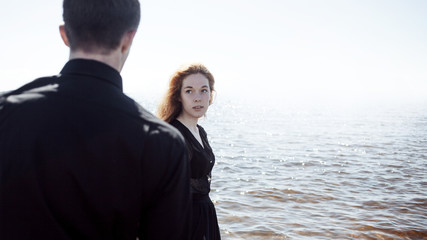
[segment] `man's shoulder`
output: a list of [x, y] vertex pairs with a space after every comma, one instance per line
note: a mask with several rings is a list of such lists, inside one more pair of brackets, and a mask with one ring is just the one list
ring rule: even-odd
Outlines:
[[138, 104], [137, 103], [139, 113], [142, 120], [144, 124], [144, 130], [146, 130], [149, 135], [161, 138], [167, 138], [178, 139], [179, 141], [183, 140], [183, 138], [180, 132], [174, 127], [168, 123], [165, 122], [154, 115]]
[[58, 75], [54, 75], [56, 76], [51, 76], [41, 77], [29, 82], [14, 90], [6, 92], [6, 94], [10, 94], [9, 95], [13, 94], [17, 94], [33, 90], [39, 90], [40, 88], [56, 83], [54, 82], [58, 79]]
[[36, 79], [16, 89], [0, 93], [0, 106], [4, 106], [8, 104], [21, 104], [27, 102], [32, 102], [35, 100], [40, 99], [50, 92], [55, 92], [57, 87], [56, 80], [58, 76], [52, 76], [48, 77], [44, 77]]

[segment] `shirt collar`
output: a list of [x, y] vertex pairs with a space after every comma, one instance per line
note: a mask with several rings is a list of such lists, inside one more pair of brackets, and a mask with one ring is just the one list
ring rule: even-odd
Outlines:
[[66, 74], [71, 74], [84, 75], [94, 77], [102, 80], [112, 84], [117, 87], [123, 92], [122, 82], [122, 78], [120, 74], [117, 70], [106, 64], [95, 60], [83, 59], [73, 59], [68, 61], [65, 65], [61, 71], [61, 75]]

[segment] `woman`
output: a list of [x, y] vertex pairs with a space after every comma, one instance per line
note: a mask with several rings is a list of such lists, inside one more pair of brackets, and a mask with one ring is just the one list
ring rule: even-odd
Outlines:
[[211, 179], [211, 172], [215, 162], [215, 157], [209, 144], [205, 130], [198, 124], [198, 120], [205, 115], [212, 100], [212, 93], [214, 90], [214, 79], [212, 75], [205, 66], [198, 64], [192, 64], [181, 69], [174, 73], [170, 81], [169, 88], [163, 100], [158, 109], [158, 116], [178, 129], [184, 137], [186, 142], [191, 169], [191, 184], [193, 204], [192, 227], [192, 240], [216, 240], [220, 239], [220, 233], [215, 208], [209, 196]]

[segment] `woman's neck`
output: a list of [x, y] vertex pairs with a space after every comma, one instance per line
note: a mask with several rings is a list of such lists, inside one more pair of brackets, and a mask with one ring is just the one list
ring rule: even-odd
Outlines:
[[197, 122], [198, 124], [198, 119], [196, 118], [189, 118], [182, 115], [180, 115], [177, 117], [177, 121], [178, 120], [183, 124], [191, 131], [195, 133], [198, 133]]
[[199, 130], [197, 126], [198, 119], [193, 118], [189, 118], [182, 115], [181, 115], [177, 117], [177, 120], [181, 122], [193, 135], [203, 148], [204, 148], [204, 145], [200, 135]]

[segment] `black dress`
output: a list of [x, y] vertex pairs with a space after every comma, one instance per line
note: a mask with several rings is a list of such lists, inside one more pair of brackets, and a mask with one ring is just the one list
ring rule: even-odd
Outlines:
[[221, 239], [215, 208], [209, 196], [211, 179], [211, 172], [215, 162], [215, 157], [209, 144], [205, 130], [199, 125], [197, 125], [203, 145], [202, 147], [198, 140], [193, 135], [188, 128], [176, 119], [170, 123], [179, 130], [184, 137], [187, 146], [191, 169], [191, 188], [193, 201], [192, 228], [191, 240], [217, 240]]

